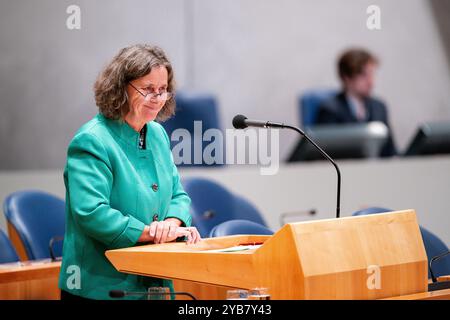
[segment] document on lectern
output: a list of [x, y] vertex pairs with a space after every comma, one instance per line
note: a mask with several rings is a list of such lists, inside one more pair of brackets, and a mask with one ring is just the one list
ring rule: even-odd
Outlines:
[[221, 252], [235, 252], [251, 250], [255, 250], [259, 248], [263, 244], [260, 244], [256, 245], [240, 245], [226, 248], [209, 250], [205, 250], [204, 252], [208, 252], [212, 253], [216, 252], [220, 253]]

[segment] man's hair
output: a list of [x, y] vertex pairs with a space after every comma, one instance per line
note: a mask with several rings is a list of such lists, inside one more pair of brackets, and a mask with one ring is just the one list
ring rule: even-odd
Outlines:
[[369, 63], [378, 63], [378, 59], [372, 54], [364, 49], [355, 48], [344, 51], [338, 60], [338, 74], [341, 80], [344, 80], [344, 78], [351, 78], [362, 73], [365, 66]]

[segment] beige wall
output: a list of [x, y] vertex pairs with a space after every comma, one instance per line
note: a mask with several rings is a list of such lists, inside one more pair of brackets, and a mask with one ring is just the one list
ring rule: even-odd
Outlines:
[[[449, 195], [450, 185], [450, 157], [431, 157], [425, 158], [396, 159], [375, 161], [339, 161], [342, 172], [342, 216], [348, 216], [353, 212], [367, 206], [379, 206], [398, 210], [411, 208], [416, 210], [420, 224], [436, 234], [450, 246], [450, 199]], [[271, 228], [275, 230], [280, 227], [279, 217], [282, 212], [302, 211], [314, 208], [319, 212], [314, 217], [301, 217], [301, 219], [322, 219], [334, 217], [336, 200], [336, 175], [332, 166], [325, 162], [294, 164], [281, 167], [277, 175], [267, 176], [261, 175], [257, 167], [233, 167], [205, 170], [192, 169], [188, 170], [181, 170], [182, 177], [203, 176], [221, 183], [230, 190], [247, 198], [260, 210]], [[0, 200], [3, 204], [4, 198], [11, 192], [28, 188], [36, 188], [50, 192], [64, 198], [64, 186], [61, 171], [33, 171], [31, 172], [0, 172]], [[0, 226], [4, 228], [4, 217], [0, 214]]]
[[[348, 45], [366, 46], [378, 55], [382, 62], [376, 91], [390, 106], [393, 130], [400, 149], [404, 147], [421, 121], [450, 119], [450, 69], [445, 52], [445, 45], [428, 0], [348, 0], [344, 1], [326, 0], [178, 0], [158, 1], [138, 0], [122, 1], [118, 0], [76, 1], [81, 9], [81, 30], [71, 31], [65, 27], [67, 6], [75, 2], [67, 0], [17, 0], [0, 2], [0, 106], [2, 114], [0, 118], [0, 169], [63, 169], [67, 145], [76, 129], [96, 113], [92, 92], [92, 84], [101, 67], [123, 46], [138, 42], [156, 43], [166, 49], [174, 64], [180, 87], [208, 91], [218, 95], [224, 127], [229, 127], [233, 116], [238, 112], [257, 118], [297, 123], [297, 95], [304, 89], [337, 85], [334, 69], [335, 56]], [[369, 31], [366, 27], [366, 9], [369, 4], [378, 4], [381, 9], [381, 31]], [[285, 158], [297, 138], [295, 134], [283, 132], [280, 153]]]
[[[450, 119], [450, 82], [449, 65], [446, 59], [445, 48], [428, 1], [417, 0], [389, 1], [346, 0], [266, 1], [210, 1], [196, 0], [195, 5], [194, 41], [195, 55], [195, 69], [194, 86], [218, 93], [223, 110], [224, 124], [230, 125], [232, 117], [238, 112], [253, 117], [297, 124], [297, 94], [303, 90], [318, 87], [327, 87], [337, 85], [334, 64], [337, 55], [350, 44], [367, 47], [378, 55], [381, 61], [376, 94], [384, 99], [390, 108], [393, 130], [400, 149], [404, 149], [419, 123], [425, 121]], [[382, 29], [378, 31], [369, 31], [366, 27], [366, 7], [371, 4], [380, 5]], [[284, 142], [280, 149], [283, 156], [291, 149], [296, 138], [295, 134], [283, 132], [281, 136]], [[450, 20], [450, 12], [446, 15]]]

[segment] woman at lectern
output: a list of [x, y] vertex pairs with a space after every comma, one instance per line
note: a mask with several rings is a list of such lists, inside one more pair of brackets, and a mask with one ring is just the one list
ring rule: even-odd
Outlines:
[[195, 227], [190, 227], [192, 218], [189, 213], [190, 199], [182, 187], [179, 175], [171, 154], [169, 139], [164, 129], [157, 121], [162, 121], [173, 115], [175, 107], [174, 92], [174, 76], [172, 66], [161, 48], [148, 45], [134, 45], [122, 49], [98, 76], [94, 86], [95, 100], [100, 112], [77, 131], [68, 148], [67, 161], [64, 172], [64, 181], [66, 189], [66, 229], [59, 283], [62, 299], [109, 299], [109, 290], [118, 290], [144, 292], [151, 286], [173, 287], [171, 281], [134, 275], [118, 272], [105, 256], [105, 250], [129, 247], [147, 243], [162, 243], [174, 241], [180, 237], [186, 237], [188, 244], [199, 242], [200, 236]]

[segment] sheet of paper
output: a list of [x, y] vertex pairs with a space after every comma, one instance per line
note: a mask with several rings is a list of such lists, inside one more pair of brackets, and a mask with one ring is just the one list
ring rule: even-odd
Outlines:
[[236, 252], [249, 250], [256, 249], [257, 249], [262, 246], [260, 245], [241, 245], [237, 246], [220, 249], [208, 250], [204, 250], [207, 252]]

